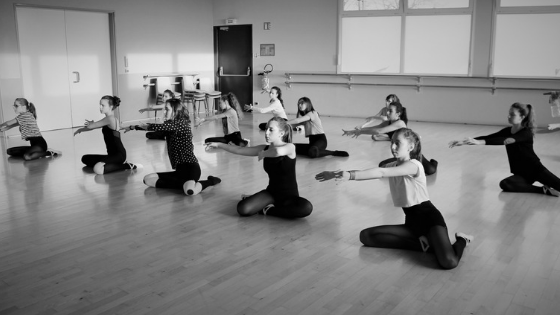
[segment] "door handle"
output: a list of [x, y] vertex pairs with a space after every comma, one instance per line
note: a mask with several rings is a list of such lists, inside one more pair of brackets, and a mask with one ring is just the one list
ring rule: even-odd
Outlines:
[[72, 82], [74, 83], [79, 83], [80, 81], [80, 73], [76, 71], [71, 72], [76, 75], [75, 81]]
[[222, 77], [236, 77], [234, 76], [242, 77], [246, 77], [250, 76], [251, 72], [251, 70], [249, 66], [247, 69], [247, 73], [245, 74], [224, 74], [223, 71], [223, 67], [219, 67], [219, 76]]

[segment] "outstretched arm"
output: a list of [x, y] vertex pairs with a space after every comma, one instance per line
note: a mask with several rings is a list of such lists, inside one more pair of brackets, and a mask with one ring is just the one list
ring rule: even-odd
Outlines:
[[0, 132], [3, 132], [8, 130], [14, 127], [19, 125], [18, 121], [14, 117], [14, 119], [7, 121], [1, 124], [0, 125]]
[[271, 146], [266, 150], [261, 150], [258, 154], [259, 160], [261, 160], [266, 157], [274, 157], [287, 156], [291, 158], [295, 158], [296, 155], [295, 150], [295, 145], [289, 143], [282, 146], [277, 147], [275, 146]]
[[227, 144], [214, 142], [209, 142], [211, 143], [205, 143], [206, 147], [209, 149], [214, 148], [218, 148], [223, 149], [223, 150], [233, 154], [245, 156], [258, 156], [260, 151], [265, 150], [263, 149], [267, 146], [263, 145], [262, 145], [251, 147], [241, 147]]
[[312, 119], [311, 118], [307, 113], [306, 115], [296, 118], [292, 119], [287, 121], [287, 123], [293, 126], [296, 126], [301, 124]]
[[408, 161], [398, 166], [387, 168], [379, 168], [379, 167], [362, 170], [346, 171], [325, 171], [316, 175], [316, 179], [320, 181], [326, 181], [331, 179], [346, 180], [366, 180], [409, 175], [416, 175], [418, 172], [418, 166], [410, 161]]
[[158, 105], [154, 105], [151, 107], [143, 108], [138, 111], [141, 113], [148, 111], [152, 111], [163, 110], [165, 108], [165, 104], [162, 104]]
[[196, 118], [195, 121], [195, 127], [197, 127], [201, 125], [203, 123], [209, 121], [216, 120], [220, 119], [225, 118], [228, 116], [227, 113], [220, 113], [222, 114], [217, 114], [215, 115], [202, 118]]

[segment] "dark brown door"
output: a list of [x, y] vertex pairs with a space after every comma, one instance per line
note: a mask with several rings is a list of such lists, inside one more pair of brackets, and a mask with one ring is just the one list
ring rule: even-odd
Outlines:
[[251, 104], [253, 101], [253, 70], [252, 47], [252, 25], [230, 25], [226, 26], [218, 26], [214, 27], [214, 45], [217, 75], [218, 90], [225, 94], [232, 92], [236, 95], [242, 108], [246, 104]]

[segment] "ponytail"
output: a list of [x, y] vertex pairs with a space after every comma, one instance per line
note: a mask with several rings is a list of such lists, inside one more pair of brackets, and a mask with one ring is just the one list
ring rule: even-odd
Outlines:
[[536, 123], [534, 115], [534, 111], [532, 105], [530, 104], [526, 104], [515, 102], [511, 107], [515, 109], [519, 112], [520, 115], [526, 117], [521, 121], [521, 126], [528, 129], [533, 135], [534, 136], [535, 135], [536, 127]]
[[224, 95], [222, 95], [221, 100], [221, 101], [226, 102], [236, 111], [238, 118], [242, 120], [244, 117], [244, 115], [238, 100], [234, 93], [230, 92], [228, 94]]
[[19, 102], [26, 107], [27, 111], [31, 113], [34, 117], [36, 120], [37, 118], [36, 109], [33, 103], [29, 102], [28, 101], [27, 99], [23, 98], [16, 98], [16, 100], [14, 100]]

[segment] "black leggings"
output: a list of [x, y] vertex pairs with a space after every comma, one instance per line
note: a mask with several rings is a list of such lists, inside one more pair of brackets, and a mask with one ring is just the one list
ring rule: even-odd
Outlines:
[[247, 143], [242, 137], [240, 132], [233, 132], [233, 133], [225, 135], [224, 137], [212, 137], [205, 139], [205, 143], [216, 142], [228, 144], [231, 142], [238, 146], [242, 144], [246, 145]]
[[266, 214], [269, 215], [287, 218], [302, 218], [311, 214], [313, 207], [309, 201], [303, 197], [295, 196], [279, 200], [276, 201], [272, 194], [268, 190], [263, 190], [251, 196], [246, 198], [238, 203], [237, 208], [238, 213], [242, 216], [250, 216], [257, 213], [269, 204], [273, 204], [275, 206], [268, 210]]
[[537, 193], [544, 194], [543, 188], [538, 186], [534, 186], [533, 183], [537, 181], [544, 185], [551, 187], [560, 192], [560, 180], [557, 176], [553, 174], [547, 169], [543, 167], [544, 169], [535, 175], [533, 179], [529, 179], [524, 177], [520, 175], [513, 175], [501, 181], [500, 184], [501, 189], [506, 192], [518, 192]]
[[[259, 129], [263, 131], [265, 131], [266, 130], [267, 122], [259, 124]], [[284, 118], [285, 121], [289, 120], [285, 118]]]
[[[435, 173], [436, 173], [438, 164], [437, 161], [433, 160], [433, 159], [429, 161], [426, 159], [424, 155], [422, 155], [422, 157], [421, 162], [425, 172], [425, 175], [431, 175]], [[389, 163], [394, 162], [398, 159], [393, 157], [382, 161], [379, 163], [379, 167], [382, 167]]]
[[311, 158], [315, 158], [333, 155], [334, 151], [326, 150], [327, 144], [327, 139], [325, 134], [319, 134], [315, 135], [309, 135], [309, 144], [303, 144], [297, 143], [295, 144], [296, 150], [296, 154], [301, 155], [305, 155]]
[[120, 154], [112, 155], [95, 155], [91, 154], [89, 155], [84, 155], [81, 160], [83, 164], [89, 167], [94, 168], [97, 163], [101, 162], [105, 163], [103, 171], [103, 174], [105, 174], [121, 170], [131, 169], [131, 167], [128, 163], [124, 163], [127, 157]]
[[48, 155], [47, 151], [48, 147], [46, 142], [43, 137], [30, 137], [26, 139], [30, 142], [30, 146], [21, 146], [9, 148], [7, 150], [7, 154], [11, 156], [18, 157], [22, 157], [26, 160], [31, 160], [39, 158]]
[[211, 184], [208, 180], [199, 181], [201, 175], [201, 171], [199, 163], [184, 163], [176, 166], [175, 171], [169, 172], [165, 172], [157, 173], [158, 179], [156, 182], [156, 188], [179, 189], [183, 190], [183, 186], [186, 181], [192, 180], [198, 182], [202, 185], [202, 190], [211, 185]]
[[146, 133], [146, 138], [156, 140], [165, 140], [165, 132], [157, 131], [151, 131]]

